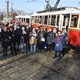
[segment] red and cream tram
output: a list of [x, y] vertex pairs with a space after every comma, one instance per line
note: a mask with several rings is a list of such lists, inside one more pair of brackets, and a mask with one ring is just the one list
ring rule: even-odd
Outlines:
[[37, 26], [45, 27], [49, 29], [50, 28], [54, 29], [56, 26], [60, 29], [58, 30], [64, 30], [66, 27], [68, 31], [68, 36], [69, 42], [70, 44], [75, 46], [77, 46], [75, 45], [80, 46], [80, 9], [75, 7], [61, 7], [63, 8], [59, 8], [52, 10], [54, 11], [41, 11], [32, 15], [31, 16], [32, 23], [34, 27], [39, 27]]

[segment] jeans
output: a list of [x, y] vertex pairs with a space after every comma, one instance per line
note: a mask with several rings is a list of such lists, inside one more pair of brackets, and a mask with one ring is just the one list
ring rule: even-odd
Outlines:
[[21, 48], [22, 53], [26, 53], [27, 52], [26, 49], [26, 44], [25, 43], [21, 43], [22, 50]]
[[30, 45], [30, 52], [32, 53], [36, 53], [36, 44], [32, 44], [34, 45]]

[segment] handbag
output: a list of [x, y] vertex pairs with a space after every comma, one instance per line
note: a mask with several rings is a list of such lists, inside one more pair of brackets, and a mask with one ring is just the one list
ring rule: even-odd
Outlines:
[[45, 38], [42, 37], [41, 40], [43, 42], [45, 42]]
[[33, 37], [31, 37], [29, 41], [30, 45], [31, 45], [35, 43], [35, 38]]

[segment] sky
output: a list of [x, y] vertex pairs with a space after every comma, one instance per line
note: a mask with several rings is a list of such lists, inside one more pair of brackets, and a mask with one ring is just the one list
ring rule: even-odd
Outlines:
[[[21, 10], [27, 12], [35, 12], [39, 11], [44, 10], [44, 9], [46, 5], [45, 0], [9, 0], [9, 7], [11, 10], [11, 2], [13, 6], [14, 11], [15, 10]], [[59, 7], [67, 6], [71, 6], [80, 7], [80, 0], [61, 0], [58, 6]], [[0, 10], [3, 9], [1, 10], [6, 10], [6, 5], [5, 1], [7, 0], [0, 0]], [[54, 6], [54, 4], [55, 4], [57, 0], [50, 0], [50, 2], [48, 2], [52, 5], [50, 6]]]

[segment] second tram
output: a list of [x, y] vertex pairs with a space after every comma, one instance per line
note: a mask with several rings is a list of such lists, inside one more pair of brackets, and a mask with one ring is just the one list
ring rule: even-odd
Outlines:
[[15, 18], [18, 22], [25, 23], [29, 23], [30, 21], [30, 16], [28, 15], [24, 16], [21, 15], [17, 16]]

